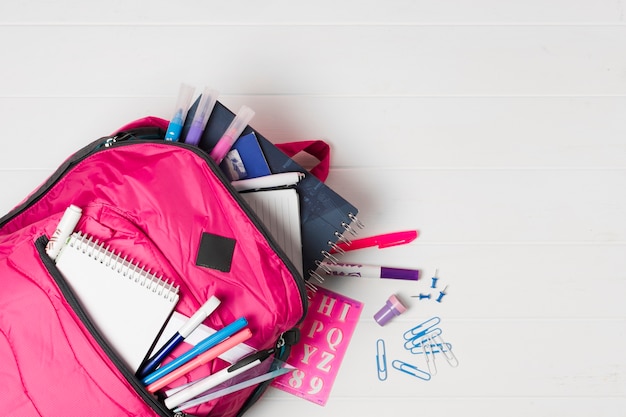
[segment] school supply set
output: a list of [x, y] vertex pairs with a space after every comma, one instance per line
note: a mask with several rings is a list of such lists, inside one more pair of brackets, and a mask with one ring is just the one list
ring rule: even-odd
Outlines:
[[[297, 325], [305, 318], [313, 285], [308, 280], [346, 230], [353, 230], [357, 209], [253, 129], [218, 102], [196, 102], [187, 113], [185, 96], [171, 121], [150, 117], [131, 123], [114, 134], [92, 142], [69, 157], [40, 187], [0, 220], [0, 267], [3, 290], [0, 294], [0, 354], [3, 358], [3, 393], [0, 406], [11, 415], [108, 415], [171, 416], [183, 410], [192, 415], [239, 416], [257, 400], [275, 376], [288, 371], [283, 362], [298, 339]], [[300, 172], [303, 176], [295, 187], [301, 214], [302, 265], [297, 266], [217, 164], [227, 156], [222, 147], [212, 151], [223, 138], [230, 144], [240, 134], [254, 134], [272, 173]], [[194, 130], [203, 129], [194, 146], [174, 139], [188, 137]], [[197, 329], [169, 326], [170, 321], [180, 317]], [[220, 302], [205, 315], [199, 311], [214, 297]], [[208, 329], [214, 333], [197, 342], [194, 334]], [[59, 251], [52, 257], [47, 250], [48, 245]], [[283, 147], [288, 153], [298, 150], [288, 144]]]

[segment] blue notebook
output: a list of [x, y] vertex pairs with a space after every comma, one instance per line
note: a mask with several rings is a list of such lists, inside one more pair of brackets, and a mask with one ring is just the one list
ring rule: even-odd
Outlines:
[[[303, 269], [305, 279], [309, 279], [318, 267], [318, 263], [326, 259], [331, 249], [331, 245], [337, 242], [346, 231], [355, 229], [352, 224], [356, 219], [358, 212], [357, 208], [290, 158], [267, 139], [257, 131], [248, 126], [243, 132], [242, 136], [250, 133], [254, 133], [272, 173], [291, 172], [301, 172], [306, 175], [296, 186], [300, 201], [301, 227], [301, 232], [303, 251]], [[202, 149], [209, 151], [213, 148], [236, 115], [218, 101], [213, 110], [199, 144]], [[189, 126], [197, 105], [197, 100], [189, 112], [184, 130], [188, 130]]]
[[255, 178], [272, 174], [255, 134], [250, 133], [239, 137], [220, 165], [221, 169], [224, 171], [231, 181], [251, 178]]

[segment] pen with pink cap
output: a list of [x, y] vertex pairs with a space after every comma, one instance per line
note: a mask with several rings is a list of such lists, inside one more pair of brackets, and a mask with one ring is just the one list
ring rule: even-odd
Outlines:
[[231, 123], [210, 153], [211, 158], [218, 164], [220, 164], [235, 142], [239, 137], [250, 121], [255, 114], [253, 110], [244, 105], [237, 114]]
[[408, 231], [404, 231], [384, 234], [353, 240], [349, 243], [345, 242], [337, 242], [336, 246], [339, 250], [348, 251], [377, 246], [380, 249], [409, 243], [417, 238], [418, 234], [417, 230], [412, 230]]

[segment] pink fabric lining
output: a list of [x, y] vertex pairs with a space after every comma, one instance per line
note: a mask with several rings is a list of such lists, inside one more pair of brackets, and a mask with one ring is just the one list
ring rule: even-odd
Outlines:
[[[76, 229], [92, 235], [118, 251], [132, 255], [136, 260], [179, 285], [181, 298], [176, 310], [189, 317], [213, 293], [223, 302], [204, 324], [217, 329], [244, 315], [254, 335], [249, 344], [259, 349], [272, 347], [279, 335], [294, 326], [302, 316], [304, 309], [299, 288], [292, 274], [226, 187], [215, 177], [206, 161], [190, 150], [163, 142], [135, 143], [127, 146], [118, 146], [99, 151], [76, 165], [39, 200], [0, 229], [0, 269], [3, 289], [0, 293], [0, 355], [8, 361], [4, 364], [6, 384], [10, 389], [0, 397], [0, 408], [22, 415], [102, 415], [155, 416], [154, 412], [138, 395], [97, 345], [66, 301], [40, 259], [33, 242], [40, 235], [51, 236], [62, 214], [70, 203], [83, 208], [83, 215]], [[236, 239], [231, 271], [223, 272], [195, 266], [195, 257], [201, 237], [204, 232]], [[211, 414], [226, 417], [234, 415], [252, 391], [248, 389], [196, 410], [201, 415]], [[224, 367], [225, 363], [218, 360], [190, 375], [194, 379]], [[163, 125], [159, 119], [148, 118], [126, 126]]]

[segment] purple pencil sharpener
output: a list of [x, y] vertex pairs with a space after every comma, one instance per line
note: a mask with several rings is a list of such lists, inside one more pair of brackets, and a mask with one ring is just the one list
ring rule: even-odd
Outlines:
[[398, 316], [406, 311], [406, 308], [401, 302], [395, 295], [391, 295], [388, 299], [385, 304], [374, 316], [374, 318], [379, 325], [383, 326], [389, 322], [393, 317]]

